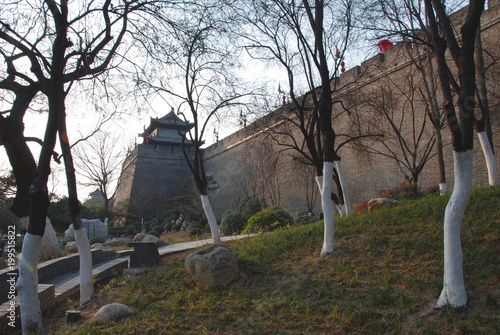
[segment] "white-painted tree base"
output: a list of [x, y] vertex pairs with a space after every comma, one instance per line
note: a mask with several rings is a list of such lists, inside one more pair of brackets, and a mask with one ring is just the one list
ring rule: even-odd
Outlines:
[[80, 304], [82, 305], [86, 303], [91, 300], [94, 294], [94, 289], [92, 279], [92, 259], [90, 247], [86, 232], [84, 229], [75, 229], [74, 231], [79, 253], [80, 265]]
[[342, 189], [344, 201], [344, 210], [345, 208], [344, 214], [348, 215], [352, 214], [352, 207], [349, 194], [349, 189], [348, 189], [344, 171], [342, 163], [340, 160], [334, 162], [339, 178]]
[[348, 214], [346, 212], [346, 208], [345, 204], [340, 204], [336, 205], [336, 206], [339, 212], [339, 216], [343, 216]]
[[449, 305], [455, 308], [466, 306], [467, 300], [463, 271], [463, 257], [460, 234], [462, 221], [472, 186], [472, 175], [473, 149], [465, 152], [453, 152], [454, 164], [454, 189], [445, 210], [444, 223], [444, 264], [443, 289], [439, 298], [436, 304], [437, 308]]
[[447, 184], [445, 183], [440, 183], [439, 186], [439, 193], [440, 195], [444, 195], [446, 193], [447, 189]]
[[332, 253], [334, 249], [334, 209], [331, 198], [332, 189], [333, 189], [332, 181], [331, 177], [333, 173], [333, 162], [323, 162], [323, 178], [321, 196], [321, 202], [324, 218], [324, 238], [321, 253], [322, 257], [328, 255]]
[[214, 243], [221, 243], [220, 235], [215, 216], [208, 197], [207, 195], [201, 195], [200, 197], [202, 204], [203, 209], [209, 224], [211, 231], [212, 236]]
[[477, 132], [478, 136], [482, 149], [485, 158], [488, 174], [488, 182], [490, 186], [495, 186], [499, 184], [498, 170], [496, 164], [495, 155], [494, 155], [489, 141], [487, 135], [485, 131], [481, 132]]
[[42, 236], [26, 233], [23, 243], [22, 252], [19, 258], [19, 277], [16, 286], [19, 295], [22, 329], [23, 334], [43, 334], [42, 318], [38, 293], [38, 280], [37, 257], [42, 241]]
[[[62, 252], [59, 245], [55, 231], [53, 227], [49, 218], [47, 216], [46, 220], [46, 224], [41, 244], [39, 249], [38, 258], [39, 261], [45, 261], [59, 257], [62, 255]], [[27, 229], [29, 222], [29, 217], [24, 217], [20, 219], [23, 227]]]

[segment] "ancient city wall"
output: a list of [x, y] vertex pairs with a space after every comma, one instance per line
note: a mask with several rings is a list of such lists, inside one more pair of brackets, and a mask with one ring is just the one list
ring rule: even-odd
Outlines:
[[166, 199], [177, 196], [187, 194], [189, 190], [184, 183], [191, 174], [183, 155], [179, 146], [161, 145], [148, 144], [144, 143], [137, 145], [133, 152], [131, 153], [122, 167], [123, 171], [114, 205], [127, 204], [132, 206], [132, 210], [142, 214], [146, 214], [145, 202], [154, 198], [161, 199]]
[[[282, 149], [270, 136], [272, 127], [283, 127], [274, 121], [263, 126], [256, 123], [238, 131], [205, 149], [205, 160], [207, 173], [213, 176], [215, 183], [210, 193], [213, 206], [218, 218], [227, 210], [235, 207], [238, 200], [247, 195], [258, 194], [266, 198], [266, 204], [271, 205], [277, 202], [285, 207], [291, 213], [306, 211], [314, 203], [314, 212], [319, 213], [319, 200], [313, 201], [318, 195], [314, 188], [315, 195], [311, 193], [312, 188], [310, 180], [313, 172], [298, 165], [291, 152], [280, 152], [274, 169], [266, 164]], [[421, 87], [422, 81], [409, 58], [408, 53], [424, 53], [421, 49], [408, 50], [407, 46], [397, 45], [387, 51], [385, 55], [377, 55], [341, 75], [337, 82], [339, 88], [334, 95], [334, 99], [341, 100], [352, 109], [351, 115], [340, 109], [334, 111], [333, 125], [341, 143], [343, 134], [351, 134], [360, 129], [353, 124], [353, 115], [360, 115], [365, 133], [367, 124], [376, 119], [375, 106], [374, 101], [380, 98], [381, 90], [392, 91], [394, 105], [407, 112], [413, 109], [418, 113], [414, 124], [420, 124], [425, 116], [426, 105], [422, 99], [415, 95], [412, 100], [404, 101], [404, 96], [410, 86]], [[356, 204], [377, 195], [377, 190], [392, 187], [401, 183], [405, 178], [394, 161], [382, 156], [360, 151], [358, 146], [350, 144], [342, 147], [339, 152], [343, 163], [352, 202]], [[487, 65], [500, 56], [499, 43], [499, 0], [489, 1], [488, 9], [482, 17], [483, 46], [488, 52], [484, 59]], [[499, 69], [497, 64], [488, 67], [487, 76], [496, 156], [498, 166], [500, 166], [499, 152], [500, 148], [500, 118], [498, 98], [500, 91], [497, 81]], [[474, 185], [488, 185], [487, 173], [481, 149], [476, 137], [475, 142]], [[436, 159], [431, 159], [420, 174], [419, 187], [424, 188], [437, 185], [439, 181]], [[449, 129], [442, 129], [448, 190], [453, 187], [453, 164], [449, 133]], [[382, 149], [381, 143], [373, 139], [363, 140], [364, 145], [374, 149]], [[402, 128], [409, 134], [413, 125], [407, 120], [402, 122]], [[270, 195], [259, 189], [259, 184], [268, 184]], [[422, 138], [428, 139], [432, 132], [429, 124]], [[263, 175], [267, 172], [274, 175], [266, 180]], [[438, 101], [440, 105], [442, 100], [437, 92]], [[374, 133], [375, 124], [370, 131]]]

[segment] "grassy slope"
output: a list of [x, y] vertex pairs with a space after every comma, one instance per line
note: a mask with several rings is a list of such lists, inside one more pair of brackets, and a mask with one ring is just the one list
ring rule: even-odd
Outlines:
[[415, 201], [406, 202], [401, 206], [336, 219], [336, 252], [327, 258], [318, 257], [322, 241], [322, 227], [320, 223], [288, 229], [246, 240], [231, 243], [230, 247], [240, 259], [242, 266], [251, 278], [247, 285], [214, 290], [196, 288], [190, 282], [184, 269], [182, 257], [163, 266], [154, 268], [131, 280], [111, 285], [110, 291], [119, 301], [129, 305], [137, 312], [135, 316], [117, 323], [80, 325], [60, 328], [60, 333], [71, 334], [358, 334], [491, 334], [500, 333], [500, 256], [500, 187], [474, 190], [463, 224], [462, 233], [465, 277], [469, 300], [468, 308], [461, 310], [444, 309], [435, 311], [432, 306], [441, 292], [443, 263], [442, 221], [447, 198], [434, 196]]

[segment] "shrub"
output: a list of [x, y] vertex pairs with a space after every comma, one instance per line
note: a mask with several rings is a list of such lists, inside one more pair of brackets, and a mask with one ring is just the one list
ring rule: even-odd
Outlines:
[[157, 232], [158, 235], [154, 235], [157, 236], [161, 235], [161, 233], [162, 233], [164, 229], [162, 225], [155, 225], [152, 229], [152, 231]]
[[319, 220], [314, 214], [307, 212], [302, 212], [298, 214], [298, 215], [295, 219], [295, 223], [298, 224], [306, 224], [313, 223]]
[[168, 232], [172, 231], [175, 224], [175, 222], [169, 222], [164, 225], [164, 229], [167, 233]]
[[93, 246], [92, 245], [94, 244], [99, 243], [104, 243], [106, 239], [98, 237], [94, 237], [89, 240], [89, 245]]
[[130, 226], [125, 229], [125, 234], [126, 236], [130, 236], [135, 235], [136, 231], [134, 227], [132, 226]]
[[205, 232], [210, 233], [211, 233], [211, 228], [209, 223], [207, 222], [205, 226], [204, 227]]
[[247, 221], [243, 214], [237, 211], [228, 210], [222, 215], [221, 223], [219, 228], [222, 234], [226, 235], [230, 235], [235, 234], [241, 232], [244, 228]]
[[246, 197], [240, 201], [236, 210], [237, 212], [241, 213], [246, 220], [263, 209], [260, 202], [257, 198], [247, 197]]
[[188, 225], [187, 232], [188, 232], [188, 236], [192, 236], [190, 237], [201, 235], [202, 230], [202, 226], [197, 222], [192, 222], [192, 223]]
[[380, 197], [398, 199], [413, 199], [421, 197], [421, 195], [416, 188], [416, 186], [409, 184], [406, 180], [400, 184], [387, 189], [381, 189], [376, 191]]
[[257, 213], [250, 217], [244, 231], [250, 233], [258, 233], [270, 231], [274, 230], [278, 228], [288, 227], [294, 223], [293, 218], [290, 214], [285, 211], [282, 207], [278, 206], [273, 206], [265, 209]]

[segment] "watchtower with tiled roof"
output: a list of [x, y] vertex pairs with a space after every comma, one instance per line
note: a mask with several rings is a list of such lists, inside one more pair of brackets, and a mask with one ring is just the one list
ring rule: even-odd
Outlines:
[[[183, 137], [195, 124], [185, 122], [172, 111], [160, 118], [151, 118], [149, 126], [145, 127], [142, 133], [137, 134], [143, 139], [142, 144], [137, 144], [134, 150], [130, 153], [123, 166], [115, 203], [127, 206], [131, 206], [136, 210], [144, 211], [143, 216], [148, 217], [161, 216], [161, 212], [153, 215], [151, 211], [161, 211], [161, 207], [165, 200], [176, 196], [189, 194], [189, 190], [186, 186], [186, 180], [191, 176], [191, 172], [184, 157], [182, 150]], [[192, 147], [190, 140], [184, 139], [184, 149], [189, 153]]]
[[[150, 118], [150, 125], [146, 128], [145, 126], [143, 133], [139, 134], [143, 139], [143, 143], [147, 144], [151, 144], [154, 146], [167, 145], [165, 146], [181, 145], [182, 137], [195, 125], [192, 123], [187, 123], [182, 120], [172, 111], [161, 118]], [[190, 145], [190, 142], [186, 140], [184, 145]]]

